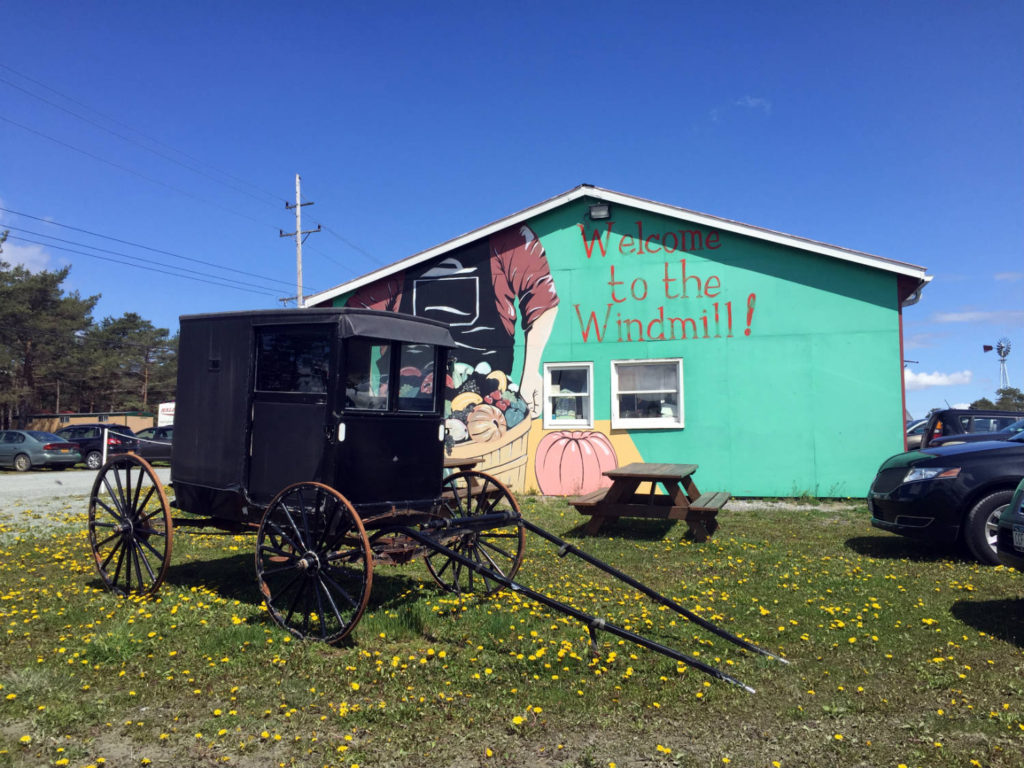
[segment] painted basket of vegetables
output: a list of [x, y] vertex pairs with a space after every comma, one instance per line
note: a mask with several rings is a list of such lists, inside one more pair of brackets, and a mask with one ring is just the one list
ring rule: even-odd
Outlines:
[[507, 373], [493, 369], [485, 362], [474, 366], [464, 363], [455, 363], [449, 376], [448, 391], [455, 393], [448, 405], [446, 420], [446, 453], [453, 458], [478, 460], [477, 469], [493, 475], [511, 488], [522, 489], [525, 485], [529, 434], [531, 419], [528, 406], [519, 393], [515, 382], [510, 382]]

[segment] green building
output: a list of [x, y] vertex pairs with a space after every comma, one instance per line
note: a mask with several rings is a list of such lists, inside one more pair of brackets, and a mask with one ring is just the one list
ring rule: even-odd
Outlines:
[[415, 314], [448, 321], [459, 346], [446, 382], [449, 405], [448, 448], [453, 456], [479, 459], [478, 468], [499, 475], [515, 489], [572, 495], [600, 487], [604, 470], [633, 461], [699, 464], [698, 483], [740, 496], [862, 496], [882, 459], [903, 449], [902, 313], [930, 279], [922, 267], [776, 232], [583, 184], [527, 209], [307, 299], [305, 306], [360, 306]]

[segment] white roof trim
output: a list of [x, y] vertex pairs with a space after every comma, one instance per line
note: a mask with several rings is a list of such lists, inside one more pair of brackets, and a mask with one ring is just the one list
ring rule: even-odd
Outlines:
[[513, 225], [535, 217], [565, 204], [585, 197], [634, 208], [671, 218], [680, 219], [706, 226], [902, 275], [927, 283], [931, 280], [923, 267], [750, 225], [585, 184], [431, 248], [390, 264], [330, 289], [306, 297], [304, 306], [313, 306], [323, 303], [401, 270], [409, 268]]

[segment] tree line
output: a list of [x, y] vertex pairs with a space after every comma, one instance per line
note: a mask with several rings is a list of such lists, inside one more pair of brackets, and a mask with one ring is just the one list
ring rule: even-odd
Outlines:
[[970, 409], [981, 409], [1024, 412], [1024, 393], [1019, 388], [1011, 387], [1007, 387], [996, 390], [996, 399], [994, 402], [986, 397], [979, 398], [970, 404]]
[[[62, 286], [71, 268], [31, 272], [22, 266], [9, 264], [0, 258], [0, 428], [26, 427], [33, 414], [66, 412], [151, 411], [161, 402], [175, 399], [178, 338], [135, 313], [95, 321], [91, 315], [100, 296], [81, 297], [77, 291], [66, 292]], [[0, 232], [0, 255], [7, 234]]]

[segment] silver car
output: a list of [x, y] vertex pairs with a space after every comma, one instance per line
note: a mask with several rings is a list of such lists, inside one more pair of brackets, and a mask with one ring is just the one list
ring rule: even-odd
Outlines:
[[78, 445], [51, 433], [33, 430], [0, 430], [0, 466], [7, 467], [23, 472], [35, 467], [48, 467], [58, 470], [63, 470], [83, 460]]

